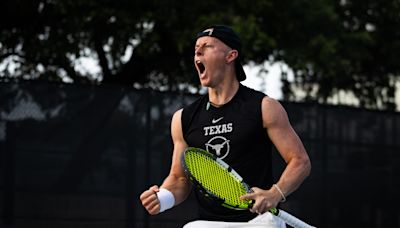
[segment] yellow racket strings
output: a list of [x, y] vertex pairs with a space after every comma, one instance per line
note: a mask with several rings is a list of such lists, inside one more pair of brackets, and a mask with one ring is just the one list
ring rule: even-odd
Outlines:
[[206, 155], [200, 153], [187, 151], [186, 158], [186, 164], [191, 173], [202, 186], [213, 194], [224, 200], [226, 204], [236, 208], [247, 208], [249, 202], [241, 201], [239, 197], [247, 193], [247, 189], [243, 186], [241, 182], [236, 179], [227, 169], [218, 163], [212, 158]]

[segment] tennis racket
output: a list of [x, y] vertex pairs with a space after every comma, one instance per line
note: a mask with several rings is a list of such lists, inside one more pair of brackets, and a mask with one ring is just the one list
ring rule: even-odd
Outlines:
[[[184, 152], [182, 156], [182, 164], [186, 174], [192, 183], [204, 196], [225, 207], [237, 210], [246, 210], [251, 208], [253, 203], [251, 200], [240, 200], [240, 196], [252, 192], [250, 186], [244, 182], [242, 177], [230, 166], [216, 156], [204, 150], [198, 148], [188, 147]], [[292, 215], [282, 210], [282, 209], [273, 208], [269, 210], [273, 215], [280, 217], [286, 224], [296, 228], [309, 228], [313, 227]]]

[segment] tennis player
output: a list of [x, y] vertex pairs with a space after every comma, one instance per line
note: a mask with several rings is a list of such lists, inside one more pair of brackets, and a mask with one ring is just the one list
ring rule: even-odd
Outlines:
[[[257, 186], [252, 188], [253, 192], [242, 196], [242, 199], [254, 200], [254, 205], [251, 210], [234, 210], [226, 208], [206, 199], [201, 193], [195, 191], [196, 198], [199, 205], [198, 219], [183, 226], [187, 228], [210, 227], [216, 228], [235, 227], [286, 227], [285, 223], [267, 211], [285, 201], [288, 196], [298, 188], [309, 174], [311, 169], [310, 159], [300, 139], [292, 127], [288, 119], [287, 113], [279, 102], [262, 93], [249, 88], [239, 83], [247, 78], [240, 62], [242, 57], [241, 46], [241, 40], [231, 28], [223, 25], [215, 25], [209, 27], [197, 35], [194, 53], [194, 65], [197, 70], [201, 85], [208, 88], [208, 93], [177, 112], [172, 116], [171, 133], [174, 147], [170, 172], [160, 187], [154, 185], [142, 193], [140, 197], [142, 204], [149, 213], [153, 215], [163, 212], [184, 201], [191, 192], [191, 185], [184, 173], [181, 163], [181, 157], [183, 152], [188, 146], [201, 148], [215, 154], [236, 170], [250, 186]], [[272, 149], [274, 145], [286, 163], [286, 167], [275, 183], [272, 174]]]

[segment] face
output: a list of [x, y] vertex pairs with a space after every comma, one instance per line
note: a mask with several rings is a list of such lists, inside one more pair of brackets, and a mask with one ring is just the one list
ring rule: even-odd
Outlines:
[[195, 66], [198, 72], [199, 78], [202, 86], [211, 87], [215, 86], [219, 82], [223, 80], [225, 71], [227, 66], [228, 61], [228, 55], [231, 49], [221, 41], [216, 38], [212, 37], [204, 36], [197, 39], [195, 47], [195, 51], [194, 60]]

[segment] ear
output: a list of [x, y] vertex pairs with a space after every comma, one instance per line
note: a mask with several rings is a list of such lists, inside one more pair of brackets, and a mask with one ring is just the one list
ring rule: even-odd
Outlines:
[[234, 50], [230, 50], [226, 56], [226, 60], [228, 64], [229, 63], [235, 60], [238, 56], [238, 51], [233, 49]]

